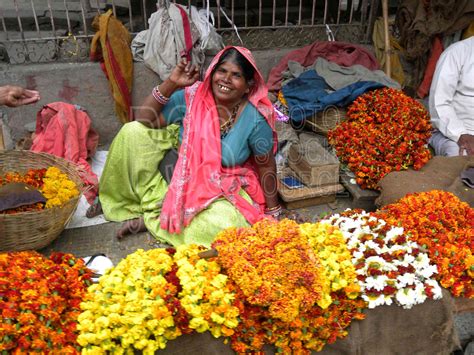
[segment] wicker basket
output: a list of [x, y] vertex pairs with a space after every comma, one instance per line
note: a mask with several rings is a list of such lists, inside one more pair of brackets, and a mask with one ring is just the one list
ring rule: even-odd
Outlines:
[[33, 250], [40, 249], [48, 245], [60, 235], [72, 216], [78, 204], [81, 195], [84, 191], [84, 186], [79, 175], [79, 169], [73, 164], [64, 159], [45, 153], [37, 153], [29, 151], [15, 151], [0, 151], [0, 175], [3, 175], [9, 171], [14, 171], [24, 173], [31, 169], [40, 169], [55, 166], [68, 175], [69, 179], [75, 182], [80, 192], [79, 196], [70, 200], [62, 206], [50, 208], [38, 211], [24, 212], [9, 215], [7, 214], [0, 214], [0, 251], [10, 251]]
[[330, 106], [323, 111], [318, 113], [305, 121], [307, 127], [308, 127], [315, 132], [327, 136], [328, 131], [334, 129], [336, 125], [346, 120], [346, 110], [341, 108]]

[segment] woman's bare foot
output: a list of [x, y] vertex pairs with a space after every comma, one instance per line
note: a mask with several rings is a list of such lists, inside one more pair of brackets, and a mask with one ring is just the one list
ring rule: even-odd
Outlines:
[[126, 221], [118, 231], [117, 230], [116, 237], [121, 240], [124, 236], [131, 234], [136, 234], [142, 232], [146, 232], [147, 230], [146, 226], [145, 225], [143, 217], [139, 217], [141, 218], [138, 218]]
[[103, 214], [103, 212], [100, 201], [97, 200], [97, 202], [95, 202], [87, 209], [86, 213], [86, 217], [88, 218], [92, 218], [97, 216], [101, 214]]

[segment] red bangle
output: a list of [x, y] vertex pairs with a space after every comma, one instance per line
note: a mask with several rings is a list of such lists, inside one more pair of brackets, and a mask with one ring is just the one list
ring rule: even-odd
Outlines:
[[159, 87], [160, 86], [157, 86], [153, 88], [152, 93], [153, 96], [157, 102], [163, 105], [166, 105], [170, 99], [170, 98], [165, 96], [160, 92]]

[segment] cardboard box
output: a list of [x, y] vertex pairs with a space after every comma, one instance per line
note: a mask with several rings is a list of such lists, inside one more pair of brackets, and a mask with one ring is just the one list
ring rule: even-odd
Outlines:
[[309, 141], [304, 144], [294, 144], [290, 147], [288, 161], [288, 165], [296, 174], [305, 185], [312, 187], [330, 185], [335, 185], [339, 183], [339, 160], [331, 153], [322, 146], [316, 141]]

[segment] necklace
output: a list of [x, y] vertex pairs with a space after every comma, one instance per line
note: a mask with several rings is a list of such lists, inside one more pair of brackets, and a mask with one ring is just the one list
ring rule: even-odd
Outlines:
[[229, 118], [223, 123], [220, 126], [221, 137], [224, 137], [230, 130], [235, 121], [241, 102], [239, 102], [233, 109], [231, 114]]

